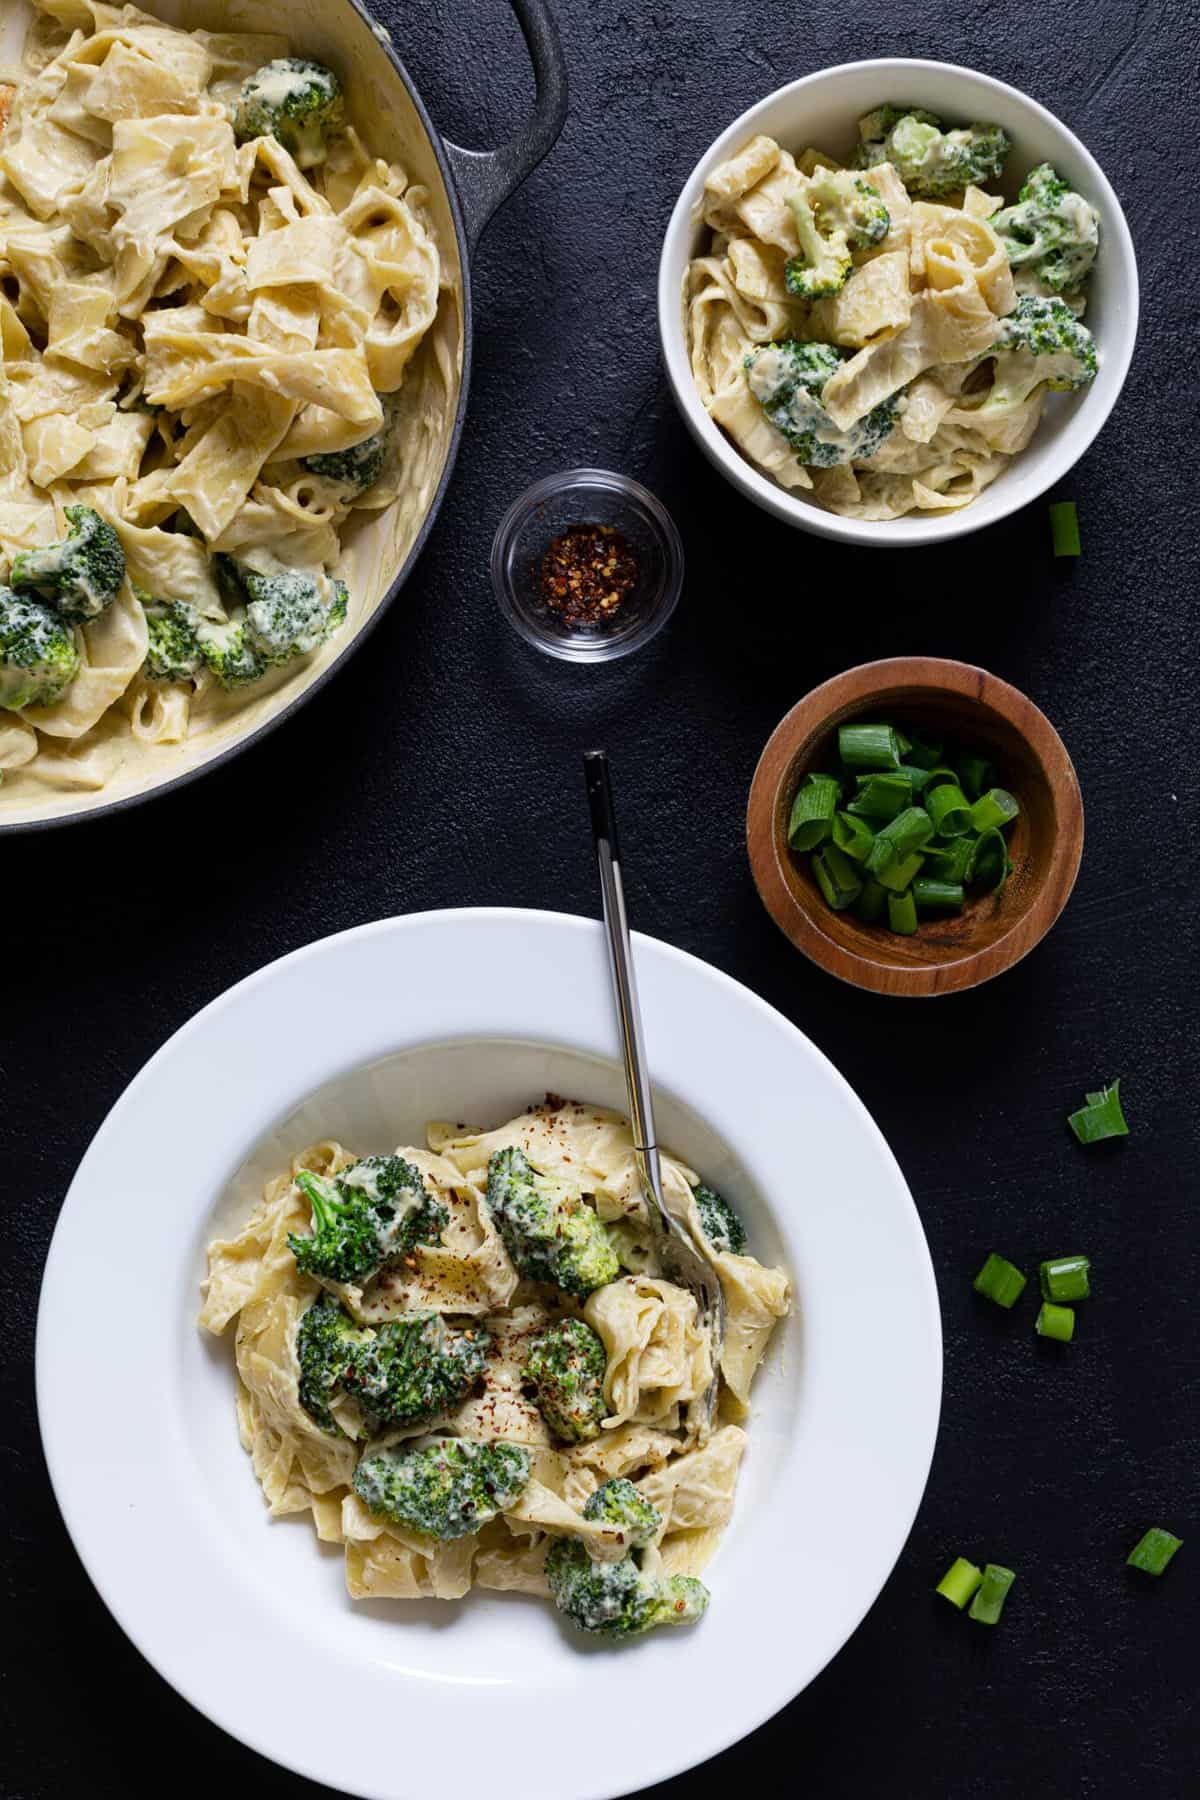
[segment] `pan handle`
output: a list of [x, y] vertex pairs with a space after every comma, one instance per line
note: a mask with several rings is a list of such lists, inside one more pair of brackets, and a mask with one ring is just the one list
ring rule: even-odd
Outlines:
[[523, 129], [510, 141], [492, 150], [468, 149], [443, 138], [444, 149], [454, 177], [462, 209], [468, 252], [472, 252], [495, 212], [527, 178], [553, 147], [566, 121], [568, 105], [568, 86], [566, 66], [557, 30], [547, 0], [510, 0], [528, 49], [536, 80], [536, 96], [532, 114]]

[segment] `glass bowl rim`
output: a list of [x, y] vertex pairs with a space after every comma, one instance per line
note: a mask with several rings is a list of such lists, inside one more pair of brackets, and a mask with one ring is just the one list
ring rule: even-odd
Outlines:
[[[496, 599], [505, 618], [525, 641], [547, 654], [569, 661], [596, 662], [620, 658], [642, 647], [662, 628], [673, 613], [681, 592], [685, 561], [682, 540], [673, 519], [658, 497], [634, 478], [598, 467], [578, 467], [540, 478], [518, 495], [505, 512], [496, 529], [490, 555], [490, 571]], [[644, 618], [624, 632], [583, 641], [568, 639], [536, 622], [519, 599], [506, 567], [511, 548], [537, 507], [568, 493], [598, 493], [620, 498], [640, 515], [661, 550], [665, 567], [661, 584]]]

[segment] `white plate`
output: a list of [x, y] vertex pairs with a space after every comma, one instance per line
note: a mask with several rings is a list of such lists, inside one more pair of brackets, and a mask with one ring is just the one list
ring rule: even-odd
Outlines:
[[205, 1245], [216, 1225], [244, 1215], [264, 1174], [314, 1136], [332, 1132], [366, 1152], [418, 1137], [427, 1115], [496, 1124], [547, 1090], [614, 1105], [623, 1099], [602, 929], [590, 921], [536, 912], [467, 909], [387, 921], [320, 942], [263, 969], [205, 1009], [158, 1052], [117, 1103], [86, 1154], [63, 1206], [43, 1281], [37, 1339], [38, 1406], [47, 1461], [64, 1518], [88, 1572], [122, 1628], [163, 1676], [217, 1724], [279, 1763], [368, 1799], [605, 1800], [667, 1778], [736, 1742], [799, 1692], [843, 1645], [879, 1592], [907, 1536], [927, 1477], [939, 1410], [941, 1355], [936, 1289], [921, 1226], [898, 1167], [862, 1105], [824, 1057], [785, 1019], [727, 976], [655, 940], [637, 939], [638, 969], [662, 1138], [736, 1201], [758, 1255], [789, 1266], [799, 1300], [760, 1376], [734, 1521], [708, 1576], [714, 1599], [702, 1625], [610, 1649], [573, 1635], [547, 1604], [514, 1595], [477, 1594], [458, 1604], [351, 1603], [344, 1594], [341, 1553], [319, 1547], [307, 1520], [270, 1521], [235, 1433], [231, 1352], [195, 1327]]

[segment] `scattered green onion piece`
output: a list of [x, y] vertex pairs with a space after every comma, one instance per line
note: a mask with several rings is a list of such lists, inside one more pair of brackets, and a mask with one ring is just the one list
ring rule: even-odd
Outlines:
[[896, 732], [891, 725], [854, 723], [840, 726], [838, 732], [839, 755], [847, 768], [862, 770], [898, 769], [900, 756]]
[[874, 843], [874, 832], [862, 819], [844, 811], [840, 811], [835, 814], [832, 831], [833, 843], [853, 860], [860, 863], [865, 861]]
[[885, 908], [888, 892], [873, 878], [868, 876], [864, 880], [862, 891], [854, 906], [855, 915], [866, 923], [875, 923], [881, 918]]
[[902, 935], [911, 935], [916, 932], [918, 923], [916, 907], [910, 890], [900, 893], [889, 893], [887, 903], [889, 924], [892, 931]]
[[909, 856], [892, 861], [885, 867], [876, 871], [869, 871], [881, 885], [891, 893], [906, 893], [925, 862], [922, 854], [915, 852]]
[[923, 803], [937, 835], [944, 837], [958, 836], [969, 830], [972, 824], [972, 814], [965, 795], [955, 780], [927, 788], [923, 797]]
[[1012, 822], [1019, 815], [1019, 804], [1011, 793], [1001, 788], [993, 787], [973, 802], [970, 808], [971, 825], [979, 834], [991, 828], [1002, 828]]
[[1162, 1528], [1150, 1528], [1127, 1557], [1127, 1565], [1141, 1570], [1156, 1577], [1161, 1576], [1181, 1545], [1182, 1540]]
[[938, 1584], [935, 1591], [947, 1599], [959, 1610], [963, 1609], [979, 1587], [983, 1578], [981, 1570], [963, 1557], [957, 1557]]
[[1015, 1572], [1002, 1566], [990, 1564], [984, 1566], [981, 1583], [971, 1603], [969, 1617], [977, 1622], [994, 1626], [1000, 1619], [1008, 1593], [1015, 1579]]
[[1075, 1324], [1075, 1314], [1072, 1307], [1054, 1304], [1047, 1301], [1041, 1305], [1035, 1323], [1035, 1329], [1038, 1335], [1065, 1343], [1069, 1342], [1073, 1339]]
[[902, 763], [898, 773], [908, 781], [912, 796], [918, 796], [924, 789], [927, 783], [929, 771], [918, 765]]
[[885, 824], [877, 834], [867, 861], [868, 871], [877, 875], [882, 868], [923, 848], [933, 834], [933, 828], [928, 814], [921, 807], [909, 807]]
[[1068, 501], [1051, 504], [1049, 508], [1053, 545], [1054, 557], [1078, 557], [1081, 553], [1081, 543], [1076, 503]]
[[952, 839], [944, 844], [932, 843], [926, 847], [927, 873], [943, 881], [961, 883], [966, 880], [974, 856], [975, 840], [966, 834]]
[[1068, 1122], [1080, 1144], [1088, 1145], [1113, 1137], [1128, 1135], [1129, 1129], [1120, 1104], [1118, 1079], [1104, 1088], [1098, 1097], [1089, 1095], [1087, 1105], [1069, 1116]]
[[1039, 1272], [1041, 1291], [1047, 1301], [1059, 1303], [1072, 1303], [1089, 1297], [1089, 1259], [1085, 1256], [1078, 1255], [1057, 1258], [1041, 1262]]
[[913, 787], [907, 777], [899, 773], [872, 774], [858, 777], [857, 791], [848, 809], [856, 814], [886, 820], [894, 818], [911, 805]]
[[906, 764], [919, 766], [927, 771], [937, 766], [943, 753], [943, 742], [940, 738], [932, 737], [921, 731], [914, 730], [905, 758]]
[[913, 880], [912, 891], [915, 904], [920, 910], [960, 910], [965, 898], [963, 886], [959, 883], [950, 882], [931, 877], [922, 876]]
[[844, 910], [856, 900], [861, 892], [862, 884], [856, 865], [836, 846], [830, 843], [812, 857], [813, 873], [828, 904], [835, 910]]
[[987, 886], [991, 892], [999, 894], [1004, 887], [1012, 865], [1008, 856], [1007, 846], [1000, 830], [994, 826], [974, 841], [966, 878], [970, 882]]
[[940, 785], [959, 783], [959, 778], [956, 770], [945, 764], [936, 764], [926, 772], [926, 792]]
[[902, 757], [906, 754], [911, 747], [912, 741], [899, 726], [894, 728], [897, 745], [899, 752]]
[[792, 804], [788, 828], [788, 843], [793, 850], [804, 851], [814, 849], [828, 838], [840, 796], [840, 785], [834, 777], [824, 774], [809, 774], [797, 791]]
[[1022, 1293], [1027, 1283], [1027, 1277], [1006, 1259], [995, 1253], [990, 1253], [975, 1278], [973, 1284], [975, 1291], [1006, 1309], [1010, 1309]]
[[961, 786], [972, 800], [976, 800], [994, 784], [995, 776], [994, 766], [987, 758], [972, 752], [965, 752], [955, 758]]

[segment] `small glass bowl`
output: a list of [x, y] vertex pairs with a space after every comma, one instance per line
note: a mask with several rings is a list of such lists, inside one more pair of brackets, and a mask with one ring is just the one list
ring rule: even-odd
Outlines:
[[[581, 468], [550, 476], [534, 484], [511, 505], [497, 529], [491, 552], [491, 575], [498, 603], [507, 620], [526, 641], [548, 654], [572, 661], [593, 662], [622, 657], [644, 646], [667, 622], [680, 596], [684, 565], [682, 542], [670, 516], [653, 494], [632, 479], [608, 470]], [[635, 553], [639, 568], [638, 582], [611, 625], [573, 626], [562, 622], [540, 597], [539, 576], [542, 557], [552, 540], [578, 523], [615, 527]]]

